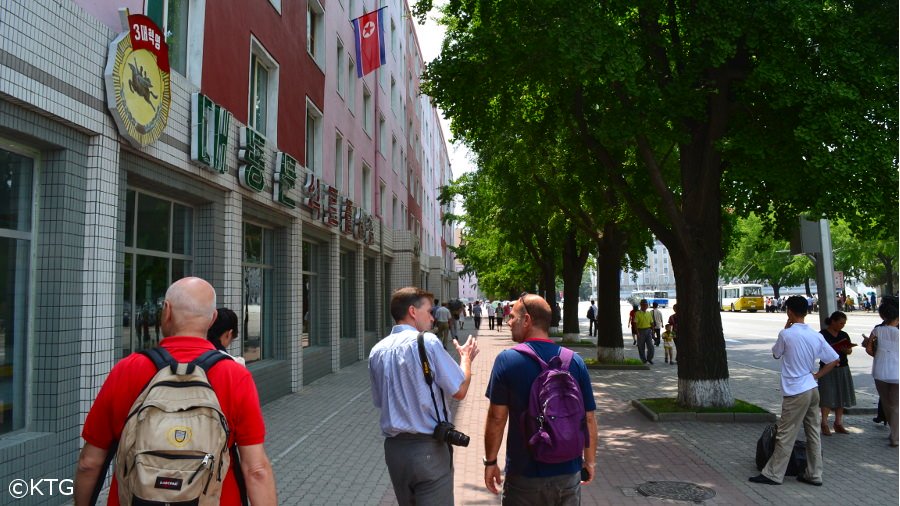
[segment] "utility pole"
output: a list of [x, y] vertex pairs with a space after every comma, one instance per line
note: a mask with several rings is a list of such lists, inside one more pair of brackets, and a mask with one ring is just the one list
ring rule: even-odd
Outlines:
[[791, 241], [791, 253], [795, 255], [800, 254], [807, 254], [811, 255], [816, 265], [816, 276], [820, 323], [824, 329], [824, 322], [836, 309], [833, 257], [833, 250], [831, 239], [829, 222], [825, 219], [813, 220], [803, 217], [799, 218], [799, 226]]

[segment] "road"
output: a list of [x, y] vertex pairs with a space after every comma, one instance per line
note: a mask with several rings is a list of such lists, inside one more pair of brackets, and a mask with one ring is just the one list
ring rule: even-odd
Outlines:
[[[773, 359], [771, 349], [780, 330], [784, 327], [787, 316], [783, 313], [740, 313], [722, 312], [721, 316], [729, 362], [732, 361], [774, 371], [780, 371], [780, 361]], [[849, 362], [856, 390], [877, 395], [871, 373], [872, 360], [861, 347], [856, 347], [849, 358]], [[861, 333], [869, 334], [874, 326], [881, 322], [876, 313], [850, 312], [845, 330], [854, 342], [859, 344], [862, 339]], [[590, 302], [584, 301], [579, 303], [579, 318], [585, 330], [587, 326], [586, 313]], [[630, 334], [626, 326], [631, 308], [626, 302], [622, 302], [622, 313], [623, 333]], [[812, 328], [819, 329], [818, 314], [812, 314], [806, 318]], [[671, 306], [661, 310], [666, 321], [673, 312]]]

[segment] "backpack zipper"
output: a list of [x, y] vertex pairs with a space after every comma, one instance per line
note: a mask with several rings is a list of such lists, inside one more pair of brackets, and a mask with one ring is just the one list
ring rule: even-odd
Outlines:
[[[206, 454], [203, 459], [199, 466], [191, 476], [188, 481], [188, 484], [191, 484], [200, 471], [207, 467], [210, 468], [212, 467], [212, 463], [215, 459], [214, 455], [210, 454]], [[207, 480], [207, 488], [209, 482]], [[211, 478], [212, 473], [210, 473]], [[204, 489], [205, 494], [206, 489]]]

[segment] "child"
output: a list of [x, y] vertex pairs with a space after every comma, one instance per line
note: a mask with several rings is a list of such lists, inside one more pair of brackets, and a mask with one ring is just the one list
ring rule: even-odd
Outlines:
[[676, 364], [673, 349], [675, 335], [672, 331], [672, 324], [665, 324], [665, 331], [662, 336], [663, 341], [664, 345], [665, 359], [665, 363]]

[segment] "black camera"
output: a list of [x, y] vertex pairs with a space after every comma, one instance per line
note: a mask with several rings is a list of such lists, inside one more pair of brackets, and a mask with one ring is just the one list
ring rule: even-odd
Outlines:
[[433, 438], [439, 441], [448, 443], [455, 446], [467, 447], [470, 441], [470, 437], [456, 430], [454, 425], [445, 421], [441, 421], [436, 427], [433, 434]]

